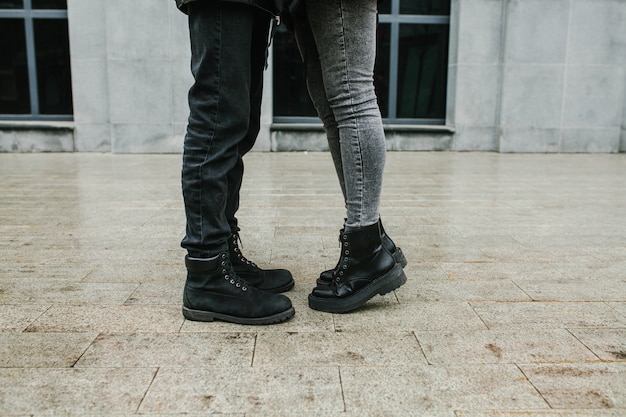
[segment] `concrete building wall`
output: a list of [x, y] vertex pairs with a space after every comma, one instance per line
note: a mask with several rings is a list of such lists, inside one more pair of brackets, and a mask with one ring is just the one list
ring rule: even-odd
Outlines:
[[[442, 150], [520, 152], [626, 152], [626, 0], [452, 0], [447, 110], [446, 127], [387, 126], [388, 144], [391, 150]], [[68, 0], [74, 106], [73, 147], [65, 125], [49, 131], [49, 135], [63, 135], [62, 140], [33, 140], [43, 133], [40, 125], [29, 138], [29, 126], [0, 126], [0, 142], [5, 141], [15, 150], [68, 150], [125, 153], [138, 152], [181, 152], [187, 114], [186, 93], [192, 81], [189, 69], [188, 31], [186, 17], [175, 8], [173, 0], [133, 0], [133, 11], [125, 0]], [[265, 75], [265, 99], [263, 105], [262, 130], [254, 150], [326, 150], [323, 132], [318, 128], [280, 129], [272, 128], [271, 60]]]
[[127, 0], [68, 0], [68, 8], [71, 45], [76, 151], [109, 151], [119, 153], [144, 152], [180, 152], [187, 113], [186, 92], [190, 85], [188, 33], [185, 16], [176, 10], [173, 1], [155, 4], [154, 0], [135, 0], [132, 4], [134, 10], [142, 10], [139, 14], [130, 9]]
[[624, 102], [626, 94], [626, 31], [623, 24], [626, 18], [626, 1], [616, 0], [454, 0], [451, 27], [452, 34], [448, 123], [455, 127], [454, 150], [494, 150], [503, 152], [619, 152], [624, 122]]

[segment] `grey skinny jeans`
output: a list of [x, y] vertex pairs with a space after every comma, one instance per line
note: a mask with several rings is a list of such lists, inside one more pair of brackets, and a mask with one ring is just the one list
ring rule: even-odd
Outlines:
[[373, 83], [373, 75], [376, 50], [377, 0], [306, 0], [307, 21], [295, 20], [294, 27], [297, 42], [305, 65], [307, 87], [311, 98], [325, 129], [331, 154], [344, 197], [347, 211], [346, 230], [370, 225], [378, 222], [386, 149], [382, 120]]

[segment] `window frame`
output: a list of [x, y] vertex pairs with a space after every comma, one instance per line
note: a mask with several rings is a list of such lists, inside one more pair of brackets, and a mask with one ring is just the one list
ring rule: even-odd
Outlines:
[[74, 117], [73, 114], [64, 115], [45, 114], [41, 114], [39, 104], [39, 98], [36, 53], [35, 47], [34, 22], [35, 19], [49, 19], [68, 20], [68, 14], [67, 9], [33, 9], [31, 0], [23, 0], [23, 5], [21, 9], [0, 9], [0, 19], [21, 19], [24, 23], [29, 89], [30, 108], [31, 113], [27, 114], [14, 114], [0, 113], [0, 120], [37, 121], [73, 121]]
[[[446, 122], [446, 118], [438, 119], [414, 118], [397, 118], [397, 111], [398, 89], [398, 66], [399, 60], [400, 24], [423, 25], [447, 25], [450, 33], [450, 15], [422, 15], [400, 14], [400, 7], [401, 0], [391, 0], [390, 14], [379, 14], [379, 24], [390, 24], [390, 29], [389, 74], [388, 97], [389, 101], [388, 116], [383, 118], [384, 125], [414, 125], [445, 126]], [[273, 116], [273, 123], [282, 125], [297, 124], [311, 124], [316, 125], [320, 123], [318, 117], [293, 116]]]
[[407, 118], [397, 118], [397, 111], [398, 89], [398, 66], [399, 60], [400, 24], [421, 25], [447, 25], [449, 34], [450, 19], [450, 15], [413, 15], [400, 13], [400, 0], [391, 0], [391, 7], [390, 14], [379, 14], [379, 24], [390, 24], [390, 48], [389, 67], [388, 116], [382, 120], [387, 124], [420, 125], [445, 125], [445, 118], [441, 119]]

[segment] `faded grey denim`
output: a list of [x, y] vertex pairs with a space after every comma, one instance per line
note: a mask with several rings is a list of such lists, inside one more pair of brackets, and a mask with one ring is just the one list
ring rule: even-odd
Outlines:
[[379, 221], [379, 208], [386, 149], [382, 120], [373, 85], [373, 76], [376, 48], [377, 0], [306, 0], [307, 21], [295, 21], [294, 25], [298, 46], [305, 64], [308, 91], [324, 126], [333, 160], [344, 196], [347, 212], [346, 229], [367, 226]]

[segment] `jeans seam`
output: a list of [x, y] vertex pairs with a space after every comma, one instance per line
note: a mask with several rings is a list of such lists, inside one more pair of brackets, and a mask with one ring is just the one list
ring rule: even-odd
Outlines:
[[356, 160], [357, 177], [356, 181], [357, 187], [357, 195], [359, 203], [358, 209], [356, 213], [358, 217], [357, 222], [360, 227], [363, 215], [364, 199], [364, 192], [363, 177], [364, 175], [362, 150], [354, 101], [352, 90], [352, 86], [350, 82], [349, 70], [347, 61], [346, 36], [345, 28], [344, 9], [343, 0], [337, 0], [339, 4], [340, 17], [341, 23], [341, 41], [343, 68], [344, 73], [343, 75], [350, 99], [350, 113], [353, 118], [352, 123], [352, 127], [355, 137], [350, 140], [354, 140], [357, 148]]
[[[219, 93], [221, 86], [221, 60], [218, 60], [218, 64], [216, 81], [218, 94], [217, 95], [217, 102], [215, 108], [215, 112], [212, 116], [216, 123], [212, 124], [213, 128], [210, 137], [207, 138], [208, 143], [205, 154], [202, 166], [198, 171], [200, 183], [202, 182], [203, 174], [209, 155], [213, 146], [217, 128], [217, 120], [219, 113], [221, 95]], [[216, 22], [219, 28], [217, 31], [219, 38], [217, 39], [216, 46], [218, 56], [221, 56], [222, 39], [221, 41], [222, 33], [223, 9], [220, 7], [217, 15]], [[204, 238], [204, 226], [205, 216], [200, 215], [200, 236]], [[199, 187], [200, 207], [202, 207], [204, 199], [203, 196], [203, 191], [202, 187]]]

